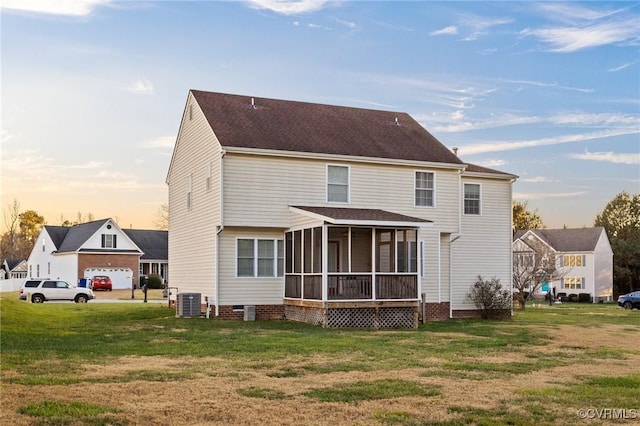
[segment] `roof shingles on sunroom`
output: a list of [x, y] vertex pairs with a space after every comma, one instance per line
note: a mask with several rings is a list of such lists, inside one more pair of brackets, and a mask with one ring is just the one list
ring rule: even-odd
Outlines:
[[462, 165], [462, 161], [407, 113], [366, 109], [236, 95], [192, 90], [193, 95], [222, 146], [230, 147], [377, 158], [404, 160]]

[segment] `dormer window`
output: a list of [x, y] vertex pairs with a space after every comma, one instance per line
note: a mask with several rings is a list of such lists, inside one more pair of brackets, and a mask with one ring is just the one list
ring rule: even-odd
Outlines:
[[116, 235], [114, 234], [102, 234], [102, 242], [101, 247], [104, 248], [116, 248]]

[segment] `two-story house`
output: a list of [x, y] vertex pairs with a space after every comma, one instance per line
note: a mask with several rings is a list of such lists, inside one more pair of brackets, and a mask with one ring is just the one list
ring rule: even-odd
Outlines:
[[499, 278], [506, 288], [511, 288], [511, 188], [515, 175], [464, 163], [410, 116], [403, 113], [242, 96], [191, 90], [188, 95], [167, 177], [169, 192], [169, 245], [170, 283], [181, 292], [200, 293], [219, 318], [242, 318], [245, 306], [254, 306], [256, 318], [285, 318], [330, 326], [378, 327], [415, 327], [421, 310], [427, 320], [475, 316], [475, 306], [466, 296], [479, 275]]
[[30, 255], [28, 262], [28, 277], [59, 278], [75, 284], [82, 278], [91, 278], [98, 275], [105, 275], [111, 278], [113, 289], [130, 289], [133, 285], [138, 286], [140, 276], [155, 273], [166, 279], [168, 259], [168, 232], [160, 230], [145, 230], [121, 229], [113, 219], [103, 219], [67, 227], [47, 225], [43, 226]]
[[567, 296], [574, 294], [586, 293], [590, 295], [593, 302], [606, 301], [611, 301], [613, 296], [613, 253], [605, 230], [601, 227], [594, 228], [522, 230], [515, 233], [513, 243], [514, 263], [518, 262], [515, 256], [521, 256], [544, 257], [551, 261], [555, 278], [544, 286], [538, 289], [540, 295], [550, 291], [555, 291], [557, 295], [563, 294]]

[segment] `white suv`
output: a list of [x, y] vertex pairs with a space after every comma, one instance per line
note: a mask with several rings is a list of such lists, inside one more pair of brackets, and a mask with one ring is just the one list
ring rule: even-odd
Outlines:
[[45, 279], [27, 279], [24, 283], [20, 290], [19, 297], [22, 300], [29, 300], [33, 303], [43, 303], [44, 301], [59, 300], [66, 300], [73, 301], [77, 303], [85, 303], [90, 300], [95, 298], [93, 291], [87, 288], [79, 288], [71, 285], [65, 281], [61, 280]]

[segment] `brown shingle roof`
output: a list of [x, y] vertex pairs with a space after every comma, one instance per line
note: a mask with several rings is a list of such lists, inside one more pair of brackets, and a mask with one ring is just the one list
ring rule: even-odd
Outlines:
[[346, 221], [363, 222], [361, 221], [382, 223], [385, 222], [392, 222], [396, 223], [403, 222], [409, 222], [419, 224], [423, 224], [432, 223], [432, 221], [400, 214], [378, 209], [349, 208], [329, 207], [291, 206], [294, 208], [312, 213], [339, 221]]
[[458, 164], [463, 162], [410, 116], [406, 113], [375, 110], [263, 98], [255, 97], [255, 107], [251, 107], [253, 97], [191, 90], [193, 95], [222, 146], [326, 154]]
[[516, 176], [511, 174], [500, 171], [493, 169], [477, 165], [476, 164], [466, 163], [467, 167], [466, 166], [465, 172], [480, 173], [492, 174], [509, 176], [516, 177]]

